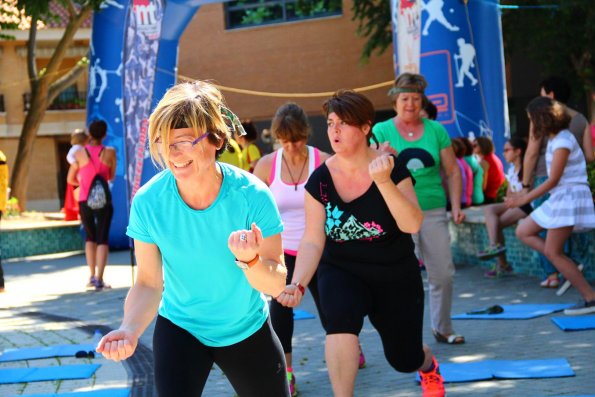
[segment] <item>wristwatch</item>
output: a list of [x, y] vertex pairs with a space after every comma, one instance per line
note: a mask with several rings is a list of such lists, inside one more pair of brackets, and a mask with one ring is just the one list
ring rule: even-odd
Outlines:
[[248, 262], [247, 263], [236, 259], [235, 262], [237, 266], [243, 270], [247, 270], [254, 266], [260, 259], [260, 256], [257, 254], [253, 259]]

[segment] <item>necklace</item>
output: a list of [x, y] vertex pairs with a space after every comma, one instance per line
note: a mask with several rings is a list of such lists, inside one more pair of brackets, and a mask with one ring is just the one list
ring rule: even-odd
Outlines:
[[[415, 132], [411, 130], [407, 131], [409, 132], [406, 132], [407, 137], [411, 138], [412, 137], [415, 135]], [[398, 120], [398, 121], [397, 128], [401, 131], [406, 129], [404, 127], [402, 130], [398, 128], [399, 126], [398, 124], [403, 125], [401, 126], [406, 127], [405, 123], [399, 119]], [[409, 129], [408, 127], [407, 129]]]
[[303, 164], [299, 175], [296, 181], [294, 178], [288, 163], [284, 155], [282, 155], [282, 159], [286, 166], [290, 177], [293, 184], [294, 184], [295, 190], [296, 191], [297, 191], [297, 187], [300, 180], [303, 174], [306, 165], [308, 161], [308, 154], [306, 154], [306, 157]]

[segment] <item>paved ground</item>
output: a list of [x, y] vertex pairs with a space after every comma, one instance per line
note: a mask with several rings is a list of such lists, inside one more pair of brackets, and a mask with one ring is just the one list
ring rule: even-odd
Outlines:
[[[0, 351], [11, 348], [72, 343], [91, 343], [94, 330], [105, 332], [118, 326], [122, 313], [122, 304], [132, 279], [128, 252], [113, 252], [105, 278], [114, 288], [100, 292], [86, 292], [84, 286], [87, 275], [83, 256], [79, 255], [7, 262], [3, 263], [6, 276], [7, 292], [0, 295]], [[425, 339], [442, 363], [456, 363], [495, 359], [529, 359], [566, 358], [576, 373], [575, 377], [550, 379], [510, 380], [471, 382], [446, 385], [449, 396], [488, 396], [535, 397], [595, 394], [595, 331], [564, 333], [550, 321], [552, 315], [530, 320], [500, 321], [455, 321], [456, 330], [467, 337], [466, 345], [450, 346], [436, 343], [431, 336], [426, 309]], [[151, 348], [152, 329], [148, 329], [140, 340], [142, 344], [132, 358], [122, 363], [114, 363], [101, 358], [89, 359], [63, 358], [0, 363], [0, 368], [60, 365], [91, 362], [103, 365], [90, 380], [40, 382], [0, 385], [0, 396], [26, 395], [87, 390], [112, 387], [132, 387], [132, 396], [153, 396]], [[463, 265], [456, 268], [454, 314], [494, 304], [527, 303], [573, 303], [580, 298], [574, 288], [561, 298], [552, 291], [539, 288], [537, 278], [514, 276], [497, 280], [487, 280], [482, 277], [483, 269]], [[332, 396], [323, 356], [324, 338], [320, 323], [316, 320], [297, 320], [294, 337], [294, 367], [301, 396]], [[378, 336], [367, 322], [360, 338], [369, 365], [359, 372], [355, 396], [420, 396], [420, 390], [412, 374], [397, 374], [386, 364]], [[233, 397], [234, 393], [220, 370], [215, 367], [203, 395], [211, 397]], [[309, 295], [301, 309], [316, 313]]]

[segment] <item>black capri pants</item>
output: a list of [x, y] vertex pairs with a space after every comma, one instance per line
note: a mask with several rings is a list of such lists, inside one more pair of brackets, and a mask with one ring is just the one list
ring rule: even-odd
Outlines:
[[79, 202], [79, 211], [81, 219], [81, 222], [84, 228], [86, 236], [86, 242], [93, 242], [99, 245], [104, 244], [108, 244], [109, 231], [113, 214], [113, 205], [109, 204], [104, 208], [97, 210], [93, 210], [87, 205], [86, 201]]
[[[293, 308], [283, 306], [274, 299], [270, 300], [270, 315], [273, 328], [279, 338], [283, 348], [284, 353], [292, 353], [292, 339], [294, 328]], [[325, 328], [325, 320], [320, 307], [316, 272], [308, 285], [308, 288], [312, 296], [318, 311], [323, 328]], [[296, 256], [284, 253], [285, 263], [287, 270], [287, 276], [286, 283], [289, 284], [292, 280], [295, 267]]]
[[408, 269], [389, 279], [381, 281], [363, 277], [333, 265], [321, 263], [318, 269], [318, 284], [321, 308], [325, 315], [328, 335], [343, 333], [359, 335], [366, 314], [379, 334], [382, 342], [385, 356], [391, 366], [399, 372], [413, 372], [419, 369], [423, 363], [425, 355], [422, 341], [424, 298], [423, 285], [419, 269]]
[[286, 373], [285, 360], [279, 340], [273, 331], [268, 319], [256, 333], [242, 341], [232, 345], [223, 347], [210, 347], [203, 344], [189, 332], [161, 316], [157, 316], [153, 339], [153, 349], [156, 387], [159, 397], [194, 397], [201, 396], [213, 364], [216, 363], [226, 375], [239, 397], [290, 397]]

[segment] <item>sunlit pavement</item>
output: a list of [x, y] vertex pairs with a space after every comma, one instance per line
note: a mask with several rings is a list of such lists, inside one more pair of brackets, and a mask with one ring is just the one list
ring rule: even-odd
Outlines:
[[[105, 332], [118, 326], [121, 319], [123, 302], [132, 279], [129, 252], [111, 252], [105, 279], [113, 288], [102, 291], [86, 291], [88, 274], [83, 255], [61, 255], [36, 259], [3, 262], [7, 291], [0, 295], [0, 349], [74, 343], [91, 343], [94, 330]], [[595, 371], [594, 367], [595, 331], [564, 333], [551, 322], [551, 317], [564, 315], [560, 313], [529, 320], [496, 321], [454, 320], [455, 330], [467, 338], [467, 344], [455, 346], [439, 344], [432, 338], [426, 304], [424, 339], [442, 363], [456, 363], [495, 359], [527, 359], [566, 358], [576, 373], [575, 377], [547, 379], [505, 380], [447, 384], [448, 396], [567, 396], [595, 394]], [[40, 393], [59, 393], [117, 387], [132, 387], [132, 396], [153, 396], [152, 362], [151, 357], [152, 325], [142, 337], [138, 351], [132, 358], [119, 364], [99, 357], [92, 359], [58, 358], [0, 363], [0, 369], [96, 362], [102, 365], [92, 378], [87, 379], [0, 385], [0, 396], [29, 395]], [[554, 291], [540, 288], [535, 277], [515, 276], [494, 280], [483, 279], [484, 268], [457, 265], [453, 314], [496, 304], [527, 303], [575, 303], [580, 297], [573, 288], [562, 297], [557, 297]], [[420, 390], [412, 374], [397, 374], [385, 361], [379, 337], [367, 321], [360, 337], [368, 366], [358, 372], [355, 396], [420, 396]], [[324, 360], [324, 335], [318, 319], [296, 321], [294, 336], [294, 369], [301, 396], [332, 396]], [[203, 396], [234, 396], [233, 391], [220, 369], [214, 367]], [[301, 309], [316, 313], [311, 297], [307, 294]]]

